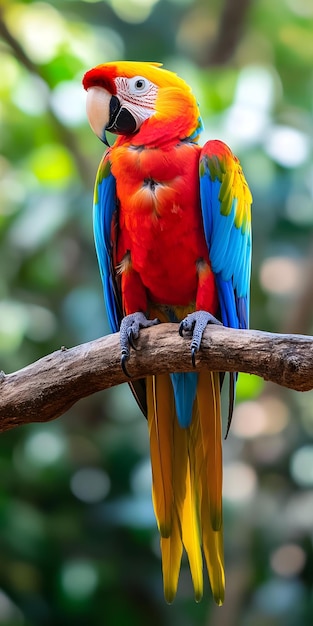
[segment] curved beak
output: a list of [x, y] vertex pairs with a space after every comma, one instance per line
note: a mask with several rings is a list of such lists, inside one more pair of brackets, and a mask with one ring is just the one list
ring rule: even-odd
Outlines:
[[110, 116], [110, 106], [111, 94], [103, 88], [98, 86], [88, 88], [87, 92], [86, 109], [88, 119], [91, 127], [95, 134], [107, 145], [109, 145], [105, 134], [106, 127], [109, 122]]
[[106, 130], [116, 134], [120, 134], [127, 135], [136, 132], [136, 120], [127, 108], [121, 104], [117, 96], [110, 94], [105, 88], [98, 86], [88, 88], [87, 95], [86, 109], [89, 122], [92, 129], [102, 142], [109, 146], [106, 136]]

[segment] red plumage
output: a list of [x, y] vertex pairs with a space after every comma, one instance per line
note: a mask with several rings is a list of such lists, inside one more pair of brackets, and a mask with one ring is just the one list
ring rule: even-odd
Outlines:
[[[138, 295], [145, 297], [143, 293], [138, 293], [138, 283], [139, 277], [146, 290], [145, 294], [152, 303], [182, 306], [194, 305], [198, 308], [198, 299], [202, 307], [214, 314], [217, 309], [217, 297], [213, 274], [210, 270], [210, 264], [199, 207], [199, 162], [200, 148], [196, 145], [183, 143], [171, 147], [166, 150], [156, 149], [146, 150], [132, 149], [123, 142], [121, 146], [116, 145], [109, 156], [112, 174], [116, 177], [119, 202], [119, 237], [117, 253], [117, 263], [122, 263], [126, 254], [130, 253], [131, 265], [123, 281], [123, 302], [126, 313], [147, 309], [146, 302], [138, 301]], [[203, 269], [199, 280], [199, 262]], [[121, 177], [117, 174], [122, 171], [127, 174]]]

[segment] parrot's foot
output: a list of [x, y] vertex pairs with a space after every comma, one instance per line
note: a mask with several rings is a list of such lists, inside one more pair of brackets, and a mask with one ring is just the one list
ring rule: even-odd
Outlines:
[[150, 327], [159, 323], [159, 319], [148, 320], [142, 312], [135, 312], [137, 313], [130, 314], [123, 318], [121, 323], [120, 330], [121, 361], [121, 366], [126, 376], [130, 377], [126, 367], [126, 363], [130, 356], [130, 347], [136, 350], [137, 349], [135, 343], [139, 336], [140, 329]]
[[202, 339], [203, 333], [205, 329], [208, 324], [212, 324], [223, 325], [220, 321], [207, 311], [200, 310], [189, 314], [181, 321], [179, 328], [179, 333], [182, 337], [184, 332], [192, 333], [191, 350], [191, 357], [193, 366], [195, 367], [195, 363], [196, 353], [199, 351]]

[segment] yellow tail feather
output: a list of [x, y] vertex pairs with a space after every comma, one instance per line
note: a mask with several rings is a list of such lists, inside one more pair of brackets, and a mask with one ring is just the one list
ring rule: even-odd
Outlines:
[[183, 547], [182, 543], [181, 522], [186, 490], [187, 454], [187, 431], [179, 427], [174, 405], [174, 397], [172, 385], [169, 375], [158, 375], [147, 381], [148, 417], [150, 432], [150, 443], [153, 485], [153, 503], [161, 535], [161, 545], [164, 592], [167, 602], [172, 602], [176, 594]]
[[150, 450], [152, 470], [152, 482], [153, 502], [159, 529], [162, 537], [170, 537], [172, 526], [173, 492], [173, 459], [172, 452], [173, 446], [172, 441], [173, 437], [172, 433], [175, 416], [174, 402], [170, 379], [168, 375], [160, 375], [156, 377], [152, 375], [146, 379], [149, 433], [150, 433]]
[[201, 600], [203, 593], [203, 563], [201, 549], [201, 538], [199, 526], [198, 503], [193, 466], [188, 458], [188, 463], [186, 481], [186, 495], [184, 503], [182, 521], [182, 533], [183, 543], [188, 556], [192, 578], [196, 603]]
[[[191, 427], [191, 436], [190, 449], [193, 456], [193, 463], [200, 504], [200, 513], [202, 536], [202, 543], [210, 584], [215, 602], [219, 605], [223, 604], [225, 589], [222, 519], [222, 456], [221, 433], [220, 396], [220, 386], [218, 373], [206, 372], [200, 372], [197, 393], [197, 403], [194, 409], [193, 420]], [[215, 498], [218, 502], [218, 517], [220, 521], [218, 530], [214, 530], [213, 523], [216, 523], [216, 513], [212, 513], [211, 507], [215, 505]], [[210, 491], [213, 483], [214, 501]], [[217, 479], [213, 480], [216, 473]]]
[[184, 429], [179, 426], [175, 410], [173, 390], [169, 375], [160, 375], [147, 378], [147, 400], [153, 487], [153, 503], [161, 535], [161, 545], [164, 594], [167, 602], [171, 603], [176, 595], [183, 545], [188, 555], [196, 601], [200, 601], [203, 591], [203, 566], [201, 548], [202, 543], [213, 596], [218, 605], [223, 604], [224, 594], [223, 537], [222, 528], [222, 460], [220, 398], [219, 374], [210, 372], [200, 372], [191, 425]]
[[223, 604], [225, 589], [224, 562], [223, 549], [223, 533], [222, 528], [217, 531], [213, 530], [210, 523], [210, 510], [206, 485], [206, 472], [202, 470], [202, 493], [201, 516], [203, 547], [210, 583], [214, 599], [219, 606]]
[[183, 548], [181, 536], [181, 531], [177, 514], [175, 510], [173, 517], [172, 530], [170, 538], [161, 538], [160, 544], [161, 546], [163, 579], [164, 595], [166, 600], [170, 605], [173, 601], [176, 594], [180, 569]]
[[221, 420], [220, 391], [219, 374], [215, 372], [200, 371], [199, 376], [197, 390], [197, 397], [202, 437], [204, 460], [207, 481], [211, 523], [214, 530], [219, 530], [222, 525], [222, 443]]

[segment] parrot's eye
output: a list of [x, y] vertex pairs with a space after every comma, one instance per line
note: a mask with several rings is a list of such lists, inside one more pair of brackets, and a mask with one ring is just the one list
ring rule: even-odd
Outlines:
[[151, 85], [150, 81], [140, 76], [136, 76], [130, 80], [129, 83], [130, 92], [134, 94], [139, 92], [143, 93], [147, 92]]
[[135, 84], [135, 88], [139, 90], [140, 90], [144, 89], [145, 85], [145, 81], [141, 79], [138, 79]]

